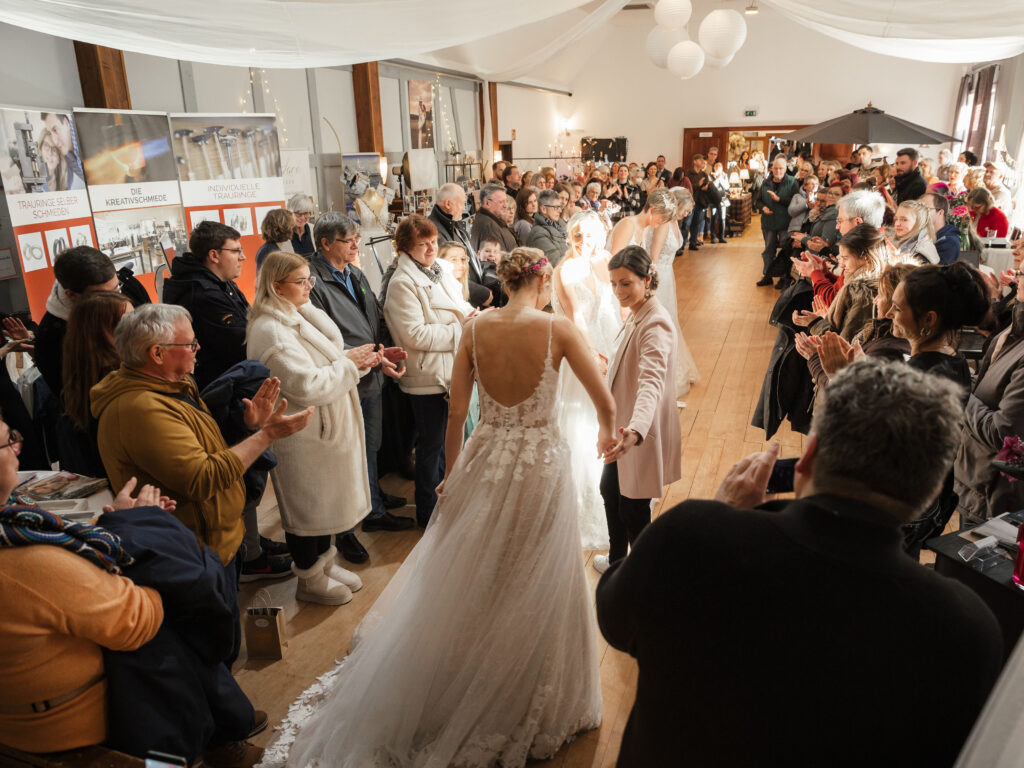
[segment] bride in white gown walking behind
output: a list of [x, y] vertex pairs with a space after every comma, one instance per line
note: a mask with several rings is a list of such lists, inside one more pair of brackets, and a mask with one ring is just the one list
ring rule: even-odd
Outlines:
[[[447, 473], [441, 484], [437, 506], [425, 533], [355, 633], [352, 653], [345, 659], [314, 715], [299, 730], [288, 765], [355, 768], [524, 766], [528, 758], [547, 759], [579, 731], [599, 726], [601, 714], [598, 646], [594, 609], [580, 554], [574, 486], [569, 473], [569, 447], [557, 427], [557, 369], [567, 360], [596, 405], [600, 429], [594, 456], [613, 446], [614, 403], [594, 362], [569, 321], [539, 311], [551, 298], [551, 267], [540, 250], [519, 247], [502, 259], [497, 271], [511, 294], [508, 305], [471, 320], [461, 340], [454, 366], [445, 449]], [[481, 418], [464, 448], [461, 433], [474, 379], [479, 387]]]

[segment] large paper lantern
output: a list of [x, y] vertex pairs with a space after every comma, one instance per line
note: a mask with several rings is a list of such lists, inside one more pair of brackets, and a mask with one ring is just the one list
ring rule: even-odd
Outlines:
[[657, 66], [663, 69], [667, 67], [667, 56], [672, 47], [678, 43], [688, 39], [685, 29], [670, 30], [657, 26], [649, 34], [646, 41], [646, 50], [652, 62]]
[[705, 53], [699, 44], [693, 41], [687, 40], [674, 45], [667, 56], [667, 65], [670, 72], [678, 77], [685, 79], [691, 78], [700, 72], [704, 64], [705, 58]]
[[658, 25], [666, 29], [679, 29], [685, 27], [692, 14], [691, 0], [658, 0], [654, 9], [655, 20]]
[[710, 56], [705, 56], [705, 66], [717, 69], [723, 68], [733, 61], [734, 56], [730, 56], [724, 59], [717, 59]]
[[725, 59], [735, 54], [743, 44], [746, 38], [746, 24], [742, 15], [735, 10], [727, 9], [718, 9], [709, 13], [701, 23], [699, 28], [698, 39], [707, 56], [717, 59]]

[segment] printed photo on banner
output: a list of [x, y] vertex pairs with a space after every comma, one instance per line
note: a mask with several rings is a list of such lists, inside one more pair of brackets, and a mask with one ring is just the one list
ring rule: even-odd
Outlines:
[[84, 166], [87, 185], [94, 186], [177, 180], [174, 155], [171, 148], [166, 116], [157, 114], [98, 111], [76, 111], [75, 119], [84, 153]]
[[94, 214], [99, 249], [108, 255], [117, 270], [130, 266], [134, 275], [147, 274], [169, 266], [174, 254], [183, 252], [187, 247], [187, 235], [181, 221], [181, 209], [177, 206], [164, 206], [102, 212]]
[[422, 80], [409, 80], [409, 109], [411, 140], [411, 146], [415, 149], [434, 149], [433, 108], [433, 85], [430, 81]]
[[269, 178], [282, 177], [280, 150], [274, 115], [175, 115], [170, 116], [175, 157], [178, 169], [181, 182], [219, 180]]
[[51, 112], [5, 109], [0, 112], [0, 133], [7, 151], [0, 159], [0, 175], [7, 195], [85, 190], [85, 182], [81, 154], [71, 116], [68, 112]]

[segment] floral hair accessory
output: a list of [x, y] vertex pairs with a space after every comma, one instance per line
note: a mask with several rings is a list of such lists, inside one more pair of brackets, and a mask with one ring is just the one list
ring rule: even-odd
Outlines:
[[657, 265], [653, 262], [652, 262], [649, 267], [649, 275], [652, 275], [657, 274]]
[[530, 271], [534, 272], [538, 272], [542, 269], [548, 264], [547, 258], [544, 258], [527, 268]]

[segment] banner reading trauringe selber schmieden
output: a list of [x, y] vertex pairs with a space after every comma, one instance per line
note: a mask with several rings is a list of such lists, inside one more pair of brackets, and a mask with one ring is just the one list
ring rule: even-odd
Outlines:
[[81, 151], [71, 114], [66, 111], [2, 107], [0, 111], [0, 139], [7, 152], [0, 156], [0, 170], [19, 257], [19, 266], [32, 315], [38, 322], [45, 310], [45, 303], [53, 285], [53, 263], [65, 250], [78, 245], [96, 245], [83, 169]]
[[169, 266], [174, 257], [187, 249], [188, 232], [182, 209], [175, 158], [167, 114], [111, 110], [74, 109], [74, 119], [82, 152], [84, 172], [95, 225], [98, 247], [110, 257], [118, 271], [129, 268], [156, 300], [154, 273]]
[[237, 285], [252, 299], [256, 275], [255, 254], [263, 243], [260, 233], [262, 221], [268, 211], [284, 206], [284, 186], [275, 116], [271, 114], [172, 114], [170, 118], [174, 152], [182, 193], [187, 225], [191, 231], [200, 221], [213, 220], [230, 226], [239, 232], [246, 257]]

